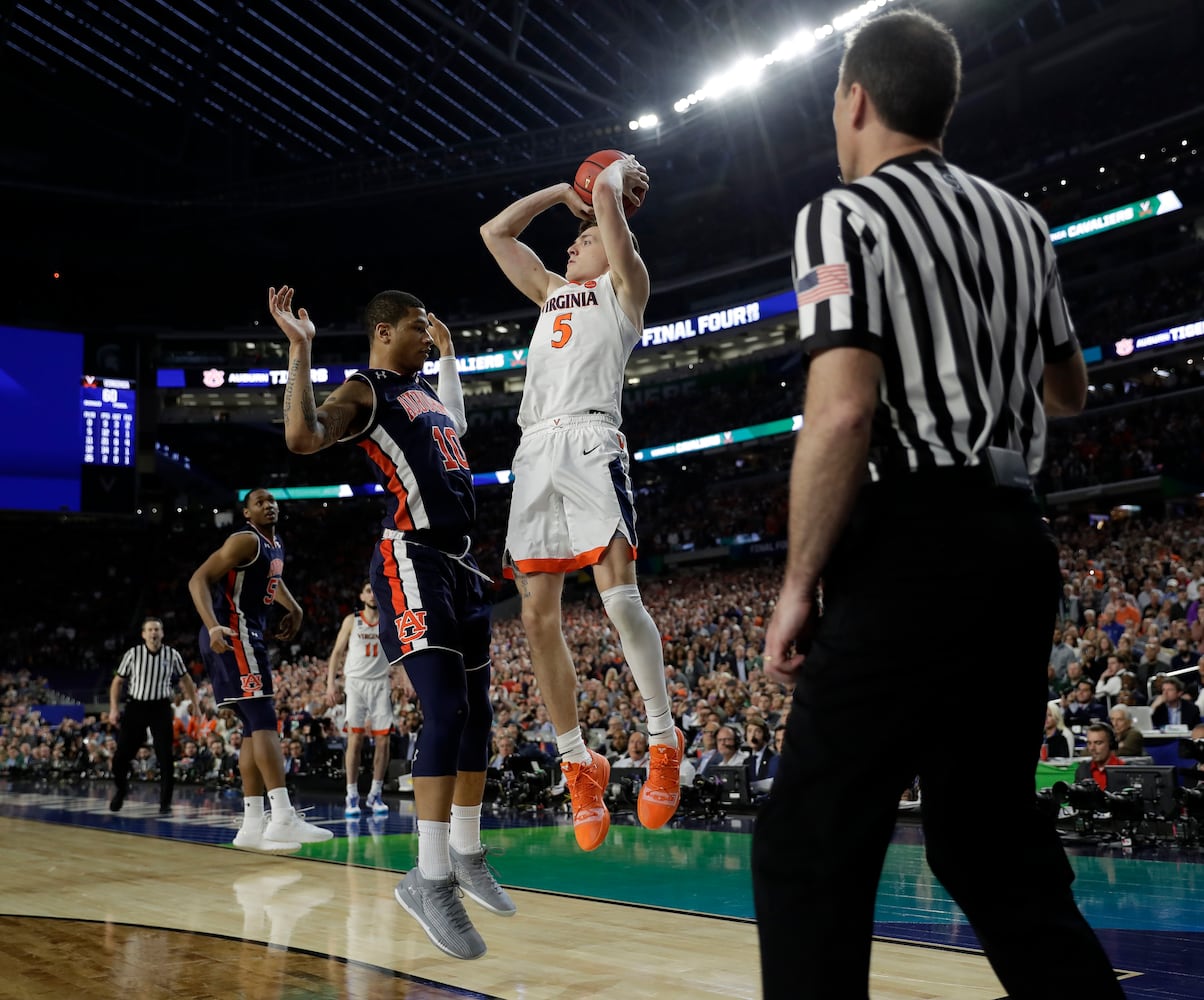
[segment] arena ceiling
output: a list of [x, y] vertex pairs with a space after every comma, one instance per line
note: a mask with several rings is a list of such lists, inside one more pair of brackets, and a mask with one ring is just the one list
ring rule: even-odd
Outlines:
[[[253, 246], [277, 259], [313, 242], [365, 244], [389, 238], [378, 230], [382, 202], [426, 235], [473, 221], [466, 237], [510, 195], [565, 175], [589, 149], [621, 145], [648, 159], [689, 147], [693, 155], [726, 144], [760, 114], [715, 107], [676, 116], [672, 104], [741, 53], [759, 55], [804, 25], [820, 25], [849, 7], [847, 1], [623, 0], [347, 0], [332, 3], [231, 0], [0, 0], [0, 81], [6, 106], [0, 160], [0, 208], [19, 237], [1, 260], [23, 314], [48, 312], [76, 318], [103, 300], [106, 322], [114, 299], [124, 300], [130, 317], [146, 319], [135, 305], [164, 282], [210, 272], [212, 257], [236, 258]], [[1087, 37], [1119, 11], [1198, 7], [1190, 0], [916, 0], [956, 28], [971, 72], [1063, 34]], [[831, 81], [813, 68], [834, 60], [839, 42], [831, 38], [797, 74], [791, 128], [815, 126], [816, 144], [827, 147]], [[661, 128], [630, 132], [627, 121], [651, 109], [661, 115]], [[55, 273], [93, 276], [72, 297]], [[772, 126], [756, 121], [765, 157], [773, 157]], [[215, 274], [192, 298], [223, 295]]]

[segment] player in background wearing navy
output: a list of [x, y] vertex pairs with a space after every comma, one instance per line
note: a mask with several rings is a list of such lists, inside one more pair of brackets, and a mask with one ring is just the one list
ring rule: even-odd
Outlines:
[[[577, 677], [562, 627], [561, 598], [565, 574], [589, 566], [646, 708], [650, 748], [649, 774], [640, 791], [637, 813], [644, 827], [661, 828], [674, 814], [680, 801], [679, 776], [684, 740], [672, 721], [659, 629], [645, 608], [635, 578], [637, 539], [626, 440], [619, 431], [625, 366], [642, 332], [650, 279], [626, 220], [624, 198], [639, 204], [649, 176], [634, 156], [612, 162], [595, 178], [591, 210], [568, 183], [553, 185], [518, 200], [480, 228], [481, 236], [506, 277], [542, 310], [531, 341], [519, 421], [523, 434], [513, 462], [513, 491], [506, 543], [507, 575], [514, 574], [522, 600], [522, 617], [540, 690], [557, 733], [557, 744], [572, 803], [576, 839], [582, 850], [593, 851], [605, 841], [611, 818], [602, 798], [610, 774], [607, 759], [585, 747], [577, 715]], [[562, 276], [547, 269], [536, 253], [517, 239], [537, 215], [561, 203], [582, 221]]]
[[[479, 958], [487, 950], [463, 906], [458, 889], [498, 915], [514, 914], [515, 905], [492, 877], [479, 836], [492, 711], [488, 695], [490, 610], [481, 584], [485, 578], [469, 553], [477, 512], [471, 472], [458, 437], [468, 428], [450, 331], [412, 295], [397, 291], [381, 292], [366, 306], [365, 321], [370, 341], [369, 368], [351, 376], [316, 407], [310, 369], [315, 328], [305, 309], [292, 313], [293, 288], [269, 289], [269, 310], [289, 342], [289, 367], [284, 409], [286, 445], [294, 452], [310, 454], [343, 441], [355, 443], [366, 453], [386, 497], [382, 536], [373, 553], [370, 579], [380, 612], [382, 646], [391, 665], [403, 662], [425, 717], [412, 770], [418, 826], [418, 864], [394, 890], [398, 902], [417, 919], [433, 943], [448, 954], [465, 959]], [[420, 375], [433, 345], [440, 349], [438, 392]]]
[[[329, 840], [334, 834], [304, 821], [294, 809], [287, 793], [266, 644], [269, 611], [277, 601], [286, 609], [275, 637], [284, 642], [296, 636], [304, 613], [283, 581], [284, 548], [276, 532], [280, 509], [271, 491], [256, 488], [247, 494], [243, 512], [248, 524], [234, 533], [197, 568], [189, 582], [189, 590], [202, 622], [198, 641], [219, 707], [231, 707], [242, 720], [243, 740], [239, 761], [244, 793], [244, 818], [234, 846], [273, 852], [296, 851], [301, 844]], [[265, 815], [263, 797], [266, 792], [271, 807], [270, 822]]]
[[[354, 820], [360, 816], [358, 785], [359, 766], [365, 731], [370, 732], [374, 740], [373, 781], [365, 806], [377, 817], [386, 816], [390, 809], [383, 799], [383, 785], [388, 769], [392, 720], [390, 666], [381, 645], [379, 633], [379, 610], [370, 581], [365, 581], [359, 594], [362, 610], [345, 616], [328, 659], [325, 701], [332, 706], [338, 701], [337, 674], [341, 669], [345, 678], [347, 744], [345, 754], [346, 793], [345, 818]], [[404, 690], [409, 690], [409, 681], [404, 669], [398, 666]]]

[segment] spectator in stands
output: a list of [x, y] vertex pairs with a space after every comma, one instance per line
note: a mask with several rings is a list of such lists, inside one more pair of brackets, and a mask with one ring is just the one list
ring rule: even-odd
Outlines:
[[697, 756], [694, 760], [696, 772], [700, 774], [711, 764], [713, 758], [718, 757], [717, 735], [720, 727], [717, 721], [711, 721], [700, 731], [698, 743]]
[[1044, 728], [1043, 743], [1045, 758], [1071, 758], [1075, 742], [1074, 735], [1065, 723], [1060, 700], [1051, 700], [1047, 706]]
[[637, 768], [646, 769], [649, 761], [647, 737], [641, 732], [637, 730], [628, 737], [626, 753], [612, 763], [612, 768]]
[[1189, 639], [1185, 637], [1180, 637], [1175, 640], [1175, 651], [1168, 664], [1169, 670], [1173, 673], [1190, 668], [1197, 665], [1199, 658], [1198, 654], [1191, 648]]
[[704, 776], [712, 772], [716, 766], [741, 766], [745, 764], [747, 756], [740, 748], [740, 741], [735, 729], [730, 726], [721, 726], [718, 731], [716, 737], [717, 754], [711, 756], [704, 766], [699, 766], [698, 775]]
[[1200, 723], [1201, 715], [1199, 707], [1194, 703], [1182, 697], [1184, 689], [1182, 682], [1176, 677], [1167, 677], [1162, 680], [1160, 688], [1161, 693], [1151, 705], [1152, 710], [1151, 723], [1155, 728], [1163, 729], [1169, 726], [1184, 726], [1191, 728]]
[[1069, 664], [1078, 660], [1076, 652], [1072, 645], [1067, 642], [1064, 630], [1056, 627], [1053, 634], [1053, 641], [1049, 661], [1054, 670], [1055, 681], [1060, 682], [1067, 678]]
[[1107, 709], [1103, 704], [1095, 699], [1095, 686], [1089, 680], [1083, 679], [1077, 684], [1064, 709], [1066, 723], [1071, 726], [1085, 726], [1092, 722], [1099, 722], [1107, 717]]
[[1133, 717], [1124, 705], [1116, 705], [1109, 711], [1109, 720], [1116, 738], [1116, 754], [1121, 757], [1141, 756], [1144, 752], [1144, 739], [1142, 734], [1133, 724]]
[[770, 763], [777, 754], [769, 744], [769, 734], [766, 724], [759, 718], [754, 717], [745, 725], [745, 737], [749, 750], [747, 755], [746, 766], [748, 770], [750, 787], [755, 782], [768, 779]]
[[515, 744], [513, 738], [501, 734], [496, 741], [496, 751], [489, 761], [488, 767], [494, 769], [503, 769], [506, 765], [506, 761], [515, 754]]
[[1088, 759], [1081, 762], [1076, 769], [1075, 776], [1076, 783], [1088, 780], [1094, 781], [1101, 790], [1105, 790], [1107, 785], [1105, 767], [1119, 765], [1124, 763], [1115, 753], [1116, 739], [1111, 727], [1102, 723], [1093, 723], [1087, 728], [1086, 741]]
[[1108, 705], [1112, 704], [1122, 687], [1123, 666], [1118, 656], [1110, 656], [1108, 661], [1107, 667], [1096, 683], [1095, 692], [1096, 699]]
[[1122, 673], [1122, 689], [1118, 700], [1127, 705], [1143, 706], [1147, 704], [1147, 698], [1135, 672], [1127, 669]]

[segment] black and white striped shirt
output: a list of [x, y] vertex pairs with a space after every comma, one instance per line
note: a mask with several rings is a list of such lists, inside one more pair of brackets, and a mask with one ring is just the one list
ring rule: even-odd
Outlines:
[[799, 304], [800, 338], [808, 356], [832, 347], [851, 346], [873, 351], [881, 357], [884, 373], [871, 443], [870, 475], [979, 464], [987, 446], [1006, 448], [1022, 453], [1031, 475], [1039, 471], [1044, 453], [1046, 420], [1039, 392], [1044, 364], [1068, 358], [1079, 348], [1064, 301], [1048, 228], [1035, 210], [987, 182], [950, 165], [935, 152], [920, 152], [891, 160], [869, 176], [829, 192], [807, 205], [798, 216], [794, 251], [795, 289]]
[[127, 680], [128, 686], [128, 696], [131, 700], [146, 701], [172, 698], [174, 682], [185, 673], [185, 666], [181, 656], [174, 648], [164, 645], [154, 654], [144, 643], [131, 648], [125, 653], [116, 673]]

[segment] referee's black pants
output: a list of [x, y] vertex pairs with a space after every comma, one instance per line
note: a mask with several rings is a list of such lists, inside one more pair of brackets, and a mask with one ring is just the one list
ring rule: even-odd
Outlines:
[[120, 721], [118, 743], [112, 766], [116, 791], [123, 799], [128, 791], [128, 775], [130, 763], [144, 744], [146, 731], [149, 726], [160, 772], [160, 806], [170, 805], [174, 786], [173, 719], [172, 703], [169, 699], [147, 701], [129, 700]]
[[1052, 823], [1036, 811], [1035, 776], [1047, 697], [1047, 664], [1060, 581], [1055, 546], [1028, 495], [951, 477], [864, 488], [824, 574], [824, 613], [797, 685], [775, 784], [758, 818], [753, 840], [753, 876], [765, 998], [866, 998], [876, 893], [901, 793], [918, 773], [928, 865], [967, 915], [1003, 987], [1013, 999], [1051, 996], [1049, 949], [1073, 957], [1075, 985], [1097, 999], [1123, 997], [1104, 952], [1071, 896], [1073, 873]]

